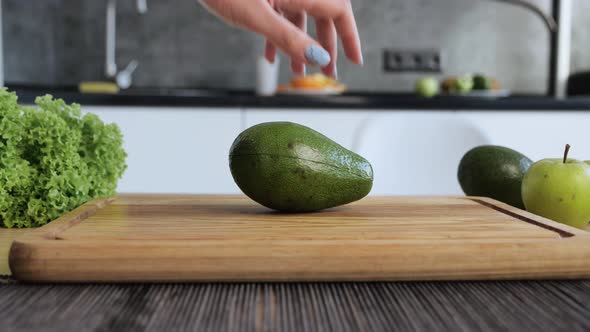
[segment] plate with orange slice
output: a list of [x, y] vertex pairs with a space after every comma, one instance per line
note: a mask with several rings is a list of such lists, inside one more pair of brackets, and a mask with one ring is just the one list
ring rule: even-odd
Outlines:
[[331, 95], [340, 94], [346, 91], [346, 86], [343, 84], [331, 78], [320, 73], [309, 75], [293, 78], [288, 84], [278, 86], [277, 93], [281, 94], [312, 95]]

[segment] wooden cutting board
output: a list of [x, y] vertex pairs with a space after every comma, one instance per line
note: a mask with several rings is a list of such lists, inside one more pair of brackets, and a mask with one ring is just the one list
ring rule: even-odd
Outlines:
[[368, 198], [353, 204], [316, 213], [300, 214], [283, 214], [270, 211], [241, 196], [132, 195], [91, 202], [55, 221], [15, 241], [11, 248], [9, 259], [11, 269], [16, 279], [32, 281], [342, 281], [508, 279], [583, 278], [590, 277], [590, 233], [544, 219], [489, 199], [457, 197], [390, 197]]

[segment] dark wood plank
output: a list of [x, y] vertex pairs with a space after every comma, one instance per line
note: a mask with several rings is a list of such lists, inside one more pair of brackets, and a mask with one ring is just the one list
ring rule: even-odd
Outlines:
[[69, 284], [64, 285], [5, 283], [0, 285], [0, 331], [298, 331], [482, 331], [590, 331], [590, 281], [565, 281], [515, 282], [325, 283], [234, 284], [93, 284], [89, 285]]

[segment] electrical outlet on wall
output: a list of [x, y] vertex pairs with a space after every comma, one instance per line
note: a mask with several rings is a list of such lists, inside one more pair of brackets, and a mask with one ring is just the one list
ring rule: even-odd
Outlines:
[[383, 68], [384, 72], [417, 72], [438, 73], [442, 72], [443, 62], [441, 51], [437, 49], [424, 49], [420, 50], [414, 49], [383, 49]]

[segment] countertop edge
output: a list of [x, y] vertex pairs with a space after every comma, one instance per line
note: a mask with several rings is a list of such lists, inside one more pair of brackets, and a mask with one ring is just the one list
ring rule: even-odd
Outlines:
[[557, 99], [540, 96], [517, 96], [493, 99], [485, 98], [446, 96], [430, 98], [423, 98], [410, 94], [373, 94], [363, 93], [334, 96], [274, 96], [266, 97], [258, 96], [252, 93], [213, 93], [205, 95], [170, 94], [166, 95], [144, 94], [84, 94], [73, 91], [30, 89], [17, 88], [9, 89], [18, 95], [20, 104], [32, 104], [37, 96], [49, 94], [56, 98], [60, 98], [69, 103], [77, 103], [83, 106], [153, 107], [234, 108], [284, 109], [305, 108], [309, 109], [370, 110], [378, 111], [391, 110], [412, 110], [435, 111], [447, 110], [458, 111], [590, 111], [590, 98]]

